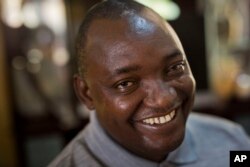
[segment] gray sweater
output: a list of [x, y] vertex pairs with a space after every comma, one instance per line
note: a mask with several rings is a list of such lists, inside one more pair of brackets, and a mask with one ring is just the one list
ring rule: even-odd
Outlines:
[[227, 120], [202, 114], [192, 113], [190, 114], [187, 122], [185, 138], [182, 144], [177, 149], [170, 153], [166, 159], [160, 163], [153, 162], [134, 155], [123, 148], [111, 139], [104, 131], [97, 120], [95, 112], [92, 112], [88, 126], [79, 133], [53, 162], [48, 167], [97, 167], [101, 166], [114, 167], [173, 167], [171, 166], [180, 167], [229, 167], [229, 154], [230, 150], [250, 150], [250, 140], [249, 138], [240, 126]]

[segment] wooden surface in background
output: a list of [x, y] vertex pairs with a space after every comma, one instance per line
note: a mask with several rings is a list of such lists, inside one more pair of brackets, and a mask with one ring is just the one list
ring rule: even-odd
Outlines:
[[[14, 136], [13, 127], [13, 120], [10, 105], [11, 105], [10, 101], [9, 90], [8, 84], [9, 85], [6, 72], [6, 61], [4, 51], [4, 46], [2, 33], [1, 30], [2, 30], [0, 27], [0, 166], [5, 167], [14, 167], [18, 166], [16, 148], [16, 144]], [[1, 14], [1, 10], [0, 8], [0, 12]]]

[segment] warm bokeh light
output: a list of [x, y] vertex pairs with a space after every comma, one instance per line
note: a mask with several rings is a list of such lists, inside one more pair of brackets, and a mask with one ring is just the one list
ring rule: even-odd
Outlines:
[[38, 15], [39, 15], [38, 11], [40, 11], [36, 9], [39, 9], [38, 4], [33, 2], [28, 2], [24, 4], [23, 8], [22, 12], [23, 10], [23, 23], [26, 27], [31, 28], [37, 28], [39, 25], [41, 21], [40, 20]]
[[28, 51], [27, 57], [29, 62], [35, 64], [36, 64], [40, 63], [43, 58], [43, 53], [38, 49], [32, 49]]
[[21, 26], [23, 22], [21, 7], [21, 0], [2, 0], [2, 4], [3, 8], [2, 9], [2, 19], [4, 23], [10, 27], [15, 28], [17, 28]]
[[175, 20], [179, 17], [181, 12], [179, 7], [175, 2], [168, 0], [153, 0], [155, 1], [149, 0], [135, 0], [151, 8], [160, 14], [161, 16], [167, 20]]
[[65, 8], [63, 2], [60, 0], [55, 0], [51, 1], [47, 0], [45, 1], [43, 1], [41, 10], [42, 16], [42, 21], [49, 27], [58, 35], [65, 33], [66, 27], [66, 19]]
[[58, 47], [57, 49], [56, 47], [52, 56], [52, 59], [55, 64], [59, 66], [63, 66], [67, 64], [69, 60], [69, 55], [68, 51], [64, 48], [62, 47]]
[[2, 19], [4, 23], [10, 27], [14, 28], [18, 28], [24, 25], [29, 28], [37, 28], [39, 25], [44, 24], [49, 27], [58, 35], [65, 33], [66, 27], [66, 19], [65, 8], [63, 2], [60, 0], [56, 0], [30, 1], [24, 2], [22, 5], [22, 0], [3, 0], [2, 3]]

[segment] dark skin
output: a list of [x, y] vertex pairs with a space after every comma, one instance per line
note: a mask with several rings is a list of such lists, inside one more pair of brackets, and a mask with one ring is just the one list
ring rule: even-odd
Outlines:
[[[113, 20], [103, 19], [94, 20], [89, 29], [86, 48], [87, 52], [86, 63], [86, 72], [84, 76], [76, 76], [74, 81], [76, 92], [80, 100], [91, 110], [95, 109], [100, 123], [109, 136], [130, 152], [147, 159], [160, 162], [166, 158], [168, 154], [179, 146], [183, 140], [185, 132], [185, 125], [188, 114], [191, 109], [193, 102], [195, 87], [195, 82], [182, 47], [176, 35], [169, 25], [157, 15], [151, 11], [145, 10], [138, 15], [134, 14], [130, 15], [122, 19]], [[174, 117], [169, 121], [161, 124], [157, 123], [151, 124], [150, 121], [145, 122], [146, 119], [165, 117], [174, 111], [175, 113]]]

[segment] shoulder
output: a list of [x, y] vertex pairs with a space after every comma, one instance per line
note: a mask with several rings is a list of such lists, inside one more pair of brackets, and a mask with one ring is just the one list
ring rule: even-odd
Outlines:
[[242, 129], [240, 125], [227, 119], [211, 115], [200, 113], [196, 113], [192, 112], [189, 117], [187, 122], [188, 126], [193, 127], [191, 128], [196, 128], [196, 130], [203, 130], [200, 128], [208, 128], [205, 130], [215, 130], [217, 131], [222, 130], [223, 132], [230, 133], [236, 133], [240, 131], [242, 131]]
[[187, 124], [187, 128], [189, 129], [197, 142], [202, 144], [204, 147], [204, 145], [211, 146], [211, 144], [214, 146], [218, 146], [219, 148], [224, 147], [228, 148], [229, 149], [243, 149], [245, 148], [250, 149], [250, 140], [248, 136], [240, 125], [234, 122], [225, 119], [210, 115], [198, 113], [191, 113], [188, 120]]
[[95, 157], [89, 150], [85, 142], [85, 137], [86, 129], [84, 129], [65, 147], [62, 151], [48, 166], [49, 167], [69, 167], [73, 166], [75, 167], [82, 166], [84, 163], [84, 167], [97, 166], [95, 167], [101, 166], [98, 161]]
[[229, 166], [229, 155], [230, 151], [235, 150], [250, 150], [250, 140], [248, 136], [244, 131], [242, 127], [238, 124], [228, 120], [214, 116], [203, 114], [191, 113], [188, 119], [187, 124], [187, 131], [191, 134], [193, 143], [193, 148], [198, 158], [196, 162], [197, 166]]

